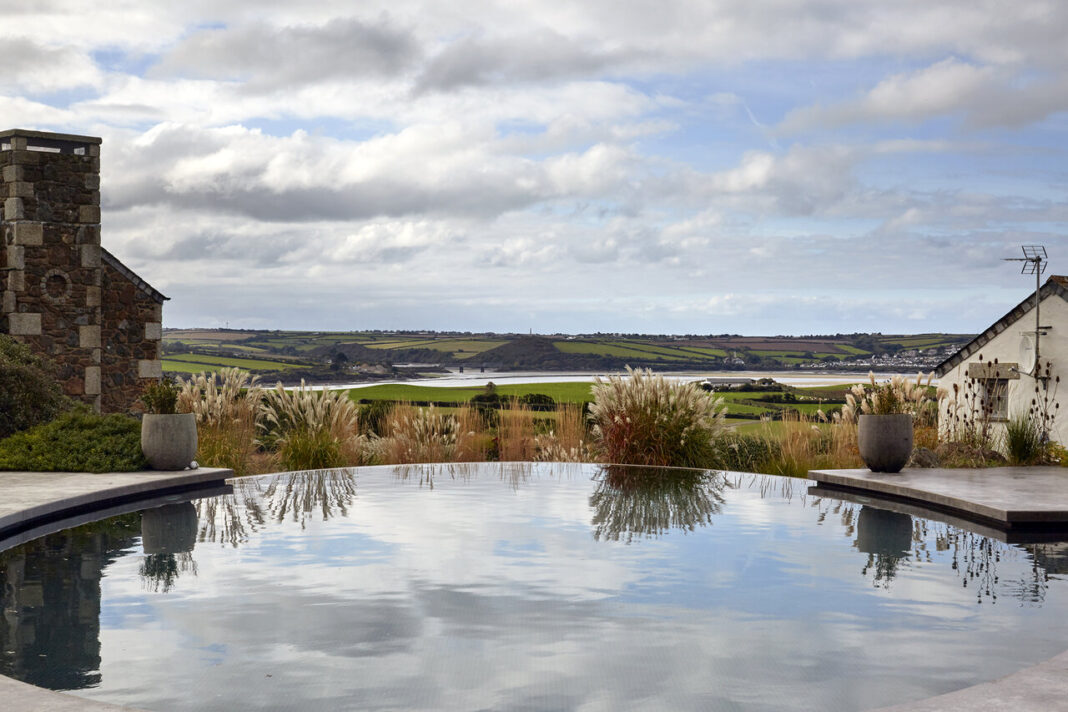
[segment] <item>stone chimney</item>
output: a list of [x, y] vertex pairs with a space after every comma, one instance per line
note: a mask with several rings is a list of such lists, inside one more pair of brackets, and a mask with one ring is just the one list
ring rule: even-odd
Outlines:
[[56, 361], [60, 369], [57, 375], [67, 394], [100, 410], [101, 393], [102, 255], [100, 239], [100, 138], [13, 129], [0, 132], [0, 237], [3, 249], [0, 255], [0, 333], [8, 333]]

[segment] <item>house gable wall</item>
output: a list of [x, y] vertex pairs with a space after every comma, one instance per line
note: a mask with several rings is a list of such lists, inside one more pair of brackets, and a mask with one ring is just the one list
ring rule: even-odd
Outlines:
[[[962, 394], [968, 382], [967, 374], [969, 363], [988, 362], [997, 360], [999, 364], [1020, 362], [1020, 342], [1025, 333], [1033, 333], [1035, 325], [1034, 308], [1030, 307], [1016, 320], [1004, 325], [1004, 330], [991, 338], [979, 349], [945, 372], [940, 378], [939, 387], [946, 390], [948, 397], [943, 401], [940, 422], [944, 430], [952, 417], [954, 384]], [[1068, 302], [1057, 293], [1051, 293], [1042, 300], [1040, 306], [1042, 324], [1050, 327], [1040, 339], [1040, 362], [1051, 362], [1051, 377], [1068, 376]], [[1007, 393], [1009, 417], [1026, 413], [1036, 395], [1037, 380], [1022, 373], [1019, 378], [1009, 379]], [[1055, 421], [1051, 437], [1059, 443], [1068, 444], [1068, 406], [1063, 406]], [[1047, 392], [1058, 401], [1068, 402], [1068, 381], [1062, 393], [1052, 381]], [[1004, 423], [997, 423], [996, 432], [1004, 433]], [[1037, 396], [1041, 399], [1043, 391], [1039, 390]]]

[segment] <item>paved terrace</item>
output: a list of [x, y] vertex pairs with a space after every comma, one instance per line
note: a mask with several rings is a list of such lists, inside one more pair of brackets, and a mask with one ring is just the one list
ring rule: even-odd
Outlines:
[[[0, 550], [48, 533], [138, 507], [193, 497], [222, 489], [230, 471], [204, 468], [195, 471], [120, 473], [105, 474], [0, 472]], [[866, 493], [914, 504], [928, 504], [1006, 527], [1068, 523], [1068, 472], [1059, 468], [998, 468], [986, 470], [909, 470], [896, 475], [874, 474], [866, 470], [831, 470], [810, 472], [810, 479], [862, 496]], [[921, 701], [885, 708], [880, 712], [1036, 712], [1068, 708], [1068, 652], [999, 680]], [[40, 712], [114, 712], [131, 708], [91, 701], [38, 688], [0, 675], [0, 709]]]

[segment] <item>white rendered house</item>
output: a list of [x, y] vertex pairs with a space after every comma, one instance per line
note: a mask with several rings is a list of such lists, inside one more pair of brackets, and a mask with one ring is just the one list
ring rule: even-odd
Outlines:
[[[944, 431], [953, 414], [955, 385], [958, 405], [966, 392], [977, 395], [995, 429], [1002, 432], [1006, 421], [1015, 416], [1025, 414], [1035, 405], [1053, 414], [1049, 437], [1060, 444], [1068, 444], [1068, 405], [1057, 408], [1057, 403], [1068, 403], [1068, 276], [1054, 276], [1048, 278], [1039, 291], [1039, 328], [1036, 333], [1035, 297], [1033, 293], [956, 353], [940, 364], [935, 371], [940, 389], [945, 389], [949, 396], [942, 402], [939, 416], [940, 428]], [[1064, 384], [1058, 383], [1058, 375], [1063, 378]]]

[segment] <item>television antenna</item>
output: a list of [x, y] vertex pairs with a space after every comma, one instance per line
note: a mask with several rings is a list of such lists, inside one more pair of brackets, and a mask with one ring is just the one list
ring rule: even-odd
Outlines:
[[1040, 336], [1047, 334], [1044, 330], [1052, 327], [1041, 325], [1040, 316], [1040, 279], [1046, 268], [1048, 260], [1048, 256], [1045, 247], [1041, 245], [1023, 245], [1022, 248], [1023, 258], [1004, 258], [1004, 261], [1019, 261], [1023, 262], [1021, 274], [1035, 274], [1035, 294], [1034, 298], [1035, 326], [1034, 332], [1025, 332], [1022, 337], [1020, 348], [1021, 370], [1029, 375], [1033, 375], [1040, 367]]

